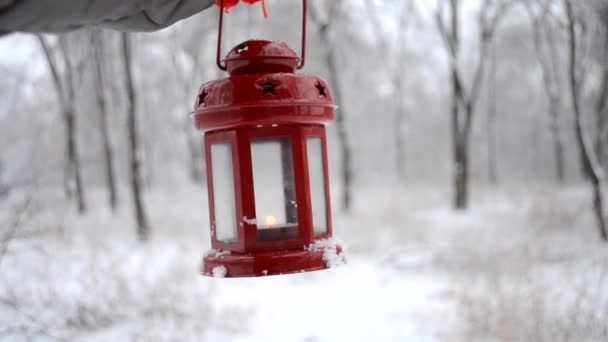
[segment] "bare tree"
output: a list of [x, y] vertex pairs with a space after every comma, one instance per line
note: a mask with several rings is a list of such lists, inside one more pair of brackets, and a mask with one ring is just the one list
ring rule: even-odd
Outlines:
[[564, 0], [564, 4], [566, 11], [567, 21], [569, 61], [568, 66], [568, 78], [572, 105], [575, 117], [576, 131], [577, 141], [583, 153], [583, 160], [585, 164], [585, 169], [589, 170], [589, 177], [593, 190], [593, 208], [597, 221], [601, 237], [603, 240], [608, 242], [608, 228], [605, 215], [604, 203], [605, 171], [600, 164], [590, 136], [586, 130], [585, 119], [583, 115], [580, 102], [582, 79], [578, 64], [581, 62], [577, 53], [578, 48], [576, 26], [577, 20], [572, 3], [568, 0]]
[[130, 181], [136, 224], [137, 235], [141, 242], [149, 239], [150, 233], [149, 224], [143, 203], [142, 194], [141, 157], [141, 148], [138, 137], [138, 129], [135, 86], [133, 81], [132, 64], [131, 42], [128, 34], [123, 32], [121, 35], [122, 55], [125, 71], [126, 95], [127, 113], [128, 117], [129, 163]]
[[105, 178], [108, 195], [109, 204], [112, 210], [116, 210], [118, 203], [118, 194], [114, 170], [114, 159], [110, 134], [109, 129], [108, 114], [108, 107], [106, 101], [106, 89], [104, 75], [104, 62], [105, 40], [103, 36], [103, 32], [99, 29], [93, 29], [91, 32], [91, 41], [93, 52], [94, 75], [95, 87], [95, 95], [100, 121], [100, 130], [102, 141], [103, 156], [105, 167]]
[[603, 47], [601, 57], [601, 77], [599, 95], [595, 108], [598, 131], [596, 136], [595, 147], [599, 162], [605, 169], [608, 168], [608, 85], [608, 3], [604, 9], [606, 18], [603, 24]]
[[[453, 178], [454, 194], [453, 205], [455, 209], [462, 210], [467, 208], [469, 196], [469, 149], [473, 117], [474, 115], [485, 69], [490, 45], [499, 22], [506, 12], [509, 2], [503, 1], [496, 3], [490, 0], [483, 1], [479, 16], [479, 45], [478, 58], [470, 88], [466, 88], [463, 80], [462, 69], [459, 64], [461, 46], [460, 27], [460, 0], [448, 0], [450, 19], [446, 19], [444, 15], [444, 1], [440, 0], [435, 15], [437, 25], [444, 42], [450, 62], [450, 81], [452, 90], [451, 99], [451, 124], [453, 144], [453, 163], [454, 173]], [[490, 14], [490, 7], [494, 7], [493, 14]]]
[[491, 45], [490, 59], [490, 63], [488, 75], [487, 92], [488, 95], [487, 100], [487, 118], [486, 122], [487, 142], [487, 162], [488, 180], [489, 184], [494, 186], [498, 184], [498, 172], [497, 149], [497, 139], [498, 131], [496, 123], [497, 119], [497, 98], [496, 94], [497, 84], [497, 60], [496, 41], [494, 40]]
[[29, 189], [23, 201], [17, 205], [12, 211], [12, 214], [0, 233], [0, 268], [1, 268], [3, 259], [7, 252], [10, 244], [16, 236], [20, 228], [24, 225], [24, 221], [31, 215], [33, 198], [34, 197], [33, 190]]
[[332, 36], [332, 28], [339, 19], [341, 10], [342, 0], [333, 0], [328, 4], [329, 8], [326, 16], [322, 19], [318, 9], [314, 5], [310, 7], [310, 14], [312, 21], [316, 24], [322, 44], [325, 48], [325, 62], [329, 75], [329, 81], [333, 93], [333, 97], [338, 107], [336, 115], [336, 123], [340, 153], [342, 159], [341, 166], [342, 195], [341, 202], [343, 211], [350, 211], [352, 203], [352, 184], [353, 180], [352, 157], [352, 149], [349, 140], [348, 133], [346, 128], [345, 115], [347, 111], [344, 101], [341, 82], [339, 75], [339, 59], [335, 42]]
[[[193, 135], [192, 122], [191, 118], [185, 114], [192, 110], [188, 105], [191, 101], [192, 86], [195, 82], [197, 76], [200, 75], [200, 65], [202, 61], [201, 54], [203, 50], [199, 40], [192, 42], [187, 41], [180, 45], [179, 35], [177, 29], [173, 29], [174, 36], [173, 40], [174, 46], [172, 50], [172, 60], [175, 72], [174, 74], [180, 87], [176, 87], [177, 94], [177, 98], [182, 99], [180, 108], [183, 108], [184, 118], [181, 126], [188, 151], [189, 157], [189, 163], [190, 177], [193, 182], [199, 184], [203, 184], [205, 177], [205, 171], [201, 137], [198, 132]], [[188, 57], [192, 65], [190, 70], [186, 70], [179, 64], [179, 54], [182, 53]]]
[[2, 159], [0, 159], [0, 199], [1, 199], [9, 194], [10, 189], [9, 185], [5, 183], [4, 178], [4, 172], [5, 168], [4, 167], [4, 163]]
[[70, 198], [72, 191], [72, 184], [74, 184], [77, 203], [78, 212], [83, 214], [86, 210], [86, 205], [82, 180], [80, 164], [77, 148], [77, 131], [75, 109], [74, 77], [73, 72], [74, 66], [71, 60], [68, 44], [65, 36], [59, 37], [59, 48], [63, 61], [64, 69], [64, 73], [60, 75], [60, 66], [56, 56], [51, 46], [43, 36], [37, 35], [38, 41], [44, 53], [52, 78], [61, 111], [67, 138], [66, 145], [67, 162], [66, 167], [66, 193]]
[[[406, 179], [406, 134], [404, 128], [407, 118], [407, 109], [404, 92], [404, 77], [408, 64], [406, 60], [407, 54], [407, 48], [406, 35], [411, 22], [415, 13], [414, 1], [407, 0], [401, 6], [401, 10], [398, 15], [399, 16], [398, 27], [399, 32], [394, 45], [394, 56], [384, 63], [382, 63], [386, 68], [386, 73], [394, 92], [393, 101], [394, 114], [393, 118], [394, 126], [395, 161], [398, 178], [401, 183]], [[391, 44], [385, 32], [383, 32], [382, 26], [375, 3], [371, 1], [365, 1], [371, 24], [377, 42], [379, 42], [379, 50], [383, 53], [389, 53]]]
[[553, 141], [555, 159], [556, 175], [559, 182], [563, 183], [565, 179], [565, 157], [560, 110], [562, 106], [561, 99], [560, 75], [561, 71], [558, 58], [559, 56], [554, 35], [551, 28], [551, 19], [549, 14], [551, 1], [537, 0], [535, 8], [533, 8], [534, 3], [525, 0], [524, 3], [531, 21], [532, 25], [533, 40], [537, 59], [541, 68], [543, 84], [543, 89], [547, 99], [548, 110], [551, 120], [551, 130]]

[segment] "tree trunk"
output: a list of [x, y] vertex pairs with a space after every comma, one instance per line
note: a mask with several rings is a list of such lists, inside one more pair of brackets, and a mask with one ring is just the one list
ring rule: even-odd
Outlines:
[[[595, 147], [600, 165], [604, 168], [608, 168], [608, 151], [606, 147], [608, 146], [608, 32], [605, 32], [606, 41], [604, 44], [604, 60], [601, 83], [598, 101], [596, 107], [596, 116], [598, 131], [596, 138]], [[608, 30], [608, 25], [606, 25], [604, 29]]]
[[459, 21], [459, 0], [450, 0], [450, 30], [448, 34], [448, 38], [450, 42], [451, 56], [451, 83], [452, 87], [451, 102], [451, 124], [453, 144], [453, 187], [454, 191], [453, 204], [453, 208], [457, 210], [465, 210], [468, 206], [468, 190], [469, 186], [468, 181], [468, 143], [470, 131], [470, 122], [473, 111], [472, 103], [465, 94], [459, 79], [458, 66], [458, 60], [460, 44]]
[[460, 45], [459, 11], [461, 2], [457, 0], [449, 0], [450, 20], [446, 23], [443, 18], [443, 4], [440, 4], [436, 14], [436, 18], [438, 26], [448, 52], [450, 65], [451, 101], [451, 124], [453, 144], [453, 180], [454, 192], [453, 207], [457, 210], [467, 209], [469, 200], [469, 156], [469, 151], [473, 119], [478, 98], [485, 74], [486, 63], [488, 58], [490, 43], [492, 43], [494, 33], [500, 19], [506, 12], [505, 3], [495, 9], [495, 15], [491, 18], [487, 17], [490, 4], [489, 0], [483, 1], [479, 16], [480, 29], [479, 36], [480, 41], [478, 63], [475, 69], [470, 89], [466, 89], [460, 75], [459, 67]]
[[[579, 153], [579, 160], [580, 170], [583, 180], [589, 181], [593, 182], [593, 170], [590, 169], [590, 166], [588, 162], [588, 158], [586, 155], [587, 152], [584, 150], [584, 146], [579, 143], [577, 145]], [[579, 135], [578, 134], [578, 124], [575, 120], [575, 134]]]
[[188, 118], [187, 120], [184, 120], [184, 138], [186, 139], [186, 143], [189, 157], [190, 175], [191, 180], [196, 184], [203, 185], [206, 177], [204, 163], [204, 159], [202, 151], [203, 149], [203, 144], [202, 140], [198, 134], [197, 137], [198, 139], [193, 138], [190, 133], [192, 129], [192, 120]]
[[338, 108], [336, 112], [336, 123], [338, 138], [342, 159], [341, 167], [342, 183], [342, 209], [346, 212], [350, 211], [352, 204], [352, 154], [345, 122], [344, 115], [346, 111], [342, 99], [342, 95], [339, 77], [337, 68], [335, 52], [334, 48], [330, 45], [326, 43], [327, 51], [326, 62], [332, 85], [333, 97]]
[[56, 91], [58, 102], [60, 108], [65, 129], [66, 139], [66, 161], [64, 187], [66, 196], [69, 200], [72, 196], [72, 187], [75, 187], [75, 192], [78, 212], [82, 214], [86, 211], [86, 205], [79, 161], [77, 150], [77, 139], [74, 96], [74, 90], [72, 72], [73, 66], [70, 61], [68, 48], [64, 37], [59, 38], [59, 46], [64, 59], [65, 69], [65, 75], [62, 77], [59, 73], [58, 64], [50, 46], [42, 36], [38, 35], [37, 37], [46, 59]]
[[131, 46], [128, 34], [123, 32], [121, 36], [123, 59], [125, 70], [125, 78], [127, 94], [128, 135], [129, 139], [129, 165], [131, 189], [136, 222], [136, 226], [137, 235], [140, 241], [145, 241], [149, 239], [150, 233], [147, 216], [143, 206], [142, 193], [141, 164], [141, 147], [138, 138], [137, 129], [138, 125], [137, 121], [136, 96], [133, 80], [133, 76], [131, 68], [132, 59], [131, 52]]
[[82, 180], [80, 162], [77, 149], [77, 131], [75, 109], [75, 93], [73, 72], [74, 66], [71, 61], [69, 48], [65, 37], [59, 37], [59, 46], [63, 56], [66, 68], [64, 79], [65, 85], [63, 88], [66, 93], [66, 101], [63, 110], [64, 121], [66, 129], [68, 162], [68, 168], [70, 176], [74, 183], [78, 212], [82, 215], [86, 210], [86, 206], [84, 192], [84, 188]]
[[394, 125], [395, 133], [394, 131], [395, 147], [395, 159], [398, 181], [402, 184], [404, 184], [406, 179], [406, 139], [404, 131], [405, 118], [406, 114], [405, 106], [403, 98], [403, 85], [402, 74], [400, 74], [395, 76], [393, 80], [393, 84], [395, 88], [395, 110]]
[[558, 111], [557, 104], [559, 100], [549, 97], [549, 108], [551, 120], [551, 129], [553, 140], [554, 151], [555, 159], [556, 175], [558, 180], [560, 184], [565, 182], [565, 165], [564, 150], [561, 131], [560, 124], [560, 116]]
[[549, 46], [548, 65], [544, 66], [543, 76], [545, 84], [545, 89], [549, 106], [549, 111], [551, 122], [551, 129], [553, 138], [556, 172], [557, 179], [559, 183], [564, 183], [566, 179], [566, 173], [564, 139], [562, 124], [562, 104], [560, 90], [560, 75], [562, 71], [559, 67], [557, 57], [559, 52], [556, 46], [555, 39], [552, 33], [547, 31], [546, 33]]
[[605, 110], [597, 112], [598, 130], [598, 134], [596, 138], [595, 148], [600, 164], [604, 169], [608, 168], [608, 152], [607, 148], [608, 144], [608, 111]]
[[323, 21], [314, 5], [309, 7], [311, 20], [318, 25], [320, 39], [325, 49], [325, 62], [329, 75], [329, 83], [331, 87], [333, 98], [338, 108], [336, 112], [335, 117], [341, 159], [341, 169], [342, 193], [341, 204], [342, 210], [346, 212], [350, 211], [352, 204], [352, 184], [353, 180], [352, 159], [352, 153], [348, 137], [348, 133], [346, 127], [345, 116], [346, 110], [343, 103], [342, 90], [338, 68], [338, 58], [334, 45], [329, 36], [331, 24], [337, 19], [343, 1], [335, 0], [330, 2], [327, 18]]
[[468, 208], [469, 177], [468, 148], [467, 143], [463, 141], [455, 142], [454, 155], [454, 186], [455, 192], [453, 205], [456, 210], [464, 210]]
[[453, 149], [453, 187], [454, 191], [453, 204], [453, 208], [457, 210], [465, 210], [468, 205], [468, 146], [466, 132], [461, 127], [461, 112], [462, 108], [459, 104], [462, 95], [458, 79], [455, 61], [452, 62], [452, 77], [451, 122]]
[[496, 96], [497, 80], [497, 65], [496, 44], [492, 43], [492, 51], [490, 68], [489, 73], [490, 78], [488, 84], [488, 113], [486, 130], [488, 139], [487, 143], [488, 181], [490, 185], [494, 186], [498, 185], [497, 158], [496, 138], [497, 133], [496, 124], [497, 111], [496, 104], [497, 100]]
[[[198, 47], [192, 50], [180, 45], [179, 31], [174, 30], [172, 60], [175, 71], [176, 82], [182, 87], [175, 87], [177, 98], [182, 98], [185, 94], [189, 96], [184, 99], [183, 113], [188, 113], [192, 111], [192, 108], [185, 104], [190, 104], [190, 98], [191, 86], [195, 81], [197, 75], [199, 75], [201, 58], [199, 57], [202, 49]], [[203, 184], [206, 176], [204, 164], [202, 134], [196, 133], [193, 137], [192, 120], [191, 116], [184, 116], [181, 128], [182, 128], [184, 141], [188, 152], [188, 173], [192, 182], [196, 184]], [[184, 71], [182, 66], [178, 62], [178, 53], [181, 51], [186, 53], [192, 61], [193, 65], [192, 70]], [[252, 20], [251, 11], [247, 11], [247, 15], [248, 20]]]
[[603, 192], [604, 186], [604, 171], [598, 161], [589, 136], [585, 130], [584, 119], [580, 107], [579, 98], [580, 84], [576, 72], [578, 62], [576, 52], [577, 46], [576, 42], [575, 21], [575, 16], [573, 8], [569, 0], [564, 0], [568, 21], [569, 63], [568, 75], [573, 109], [575, 115], [576, 135], [579, 148], [582, 152], [584, 167], [588, 172], [589, 179], [593, 190], [593, 210], [596, 217], [601, 238], [608, 243], [608, 227], [605, 216]]
[[333, 98], [338, 108], [335, 117], [340, 153], [342, 159], [341, 164], [342, 195], [341, 202], [342, 210], [346, 212], [350, 211], [352, 203], [352, 156], [344, 117], [345, 109], [342, 99], [342, 90], [337, 67], [335, 51], [328, 36], [329, 25], [322, 25], [320, 28], [320, 37], [326, 49], [325, 58], [325, 63], [328, 70]]
[[103, 68], [104, 54], [103, 56], [104, 46], [103, 32], [99, 30], [93, 30], [92, 35], [93, 55], [95, 67], [95, 74], [96, 90], [95, 94], [100, 117], [100, 129], [102, 140], [103, 157], [105, 166], [105, 177], [108, 194], [108, 199], [110, 207], [114, 212], [117, 208], [118, 204], [118, 196], [116, 182], [114, 174], [114, 169], [113, 152], [111, 144], [111, 140], [109, 131], [108, 114], [107, 106], [105, 96], [105, 89]]
[[64, 121], [66, 129], [67, 139], [68, 169], [70, 177], [74, 182], [78, 213], [82, 214], [86, 212], [86, 205], [84, 197], [84, 192], [81, 174], [80, 163], [77, 153], [76, 139], [75, 115], [73, 110], [69, 109], [64, 112]]
[[554, 37], [549, 27], [550, 25], [547, 21], [547, 9], [545, 9], [539, 14], [535, 14], [533, 8], [527, 3], [527, 11], [532, 23], [533, 37], [537, 59], [541, 68], [542, 77], [544, 89], [548, 105], [548, 111], [550, 119], [550, 129], [553, 142], [553, 146], [555, 161], [555, 170], [557, 179], [559, 183], [565, 182], [565, 158], [561, 128], [561, 117], [560, 112], [561, 104], [559, 90], [560, 81], [559, 74], [561, 71], [558, 66], [556, 60], [558, 53]]
[[[406, 171], [406, 135], [404, 131], [404, 127], [407, 115], [403, 92], [404, 72], [404, 66], [407, 65], [404, 42], [407, 29], [412, 21], [411, 19], [415, 12], [415, 5], [414, 1], [405, 1], [400, 14], [398, 14], [399, 20], [396, 28], [401, 32], [396, 39], [395, 47], [396, 51], [395, 66], [391, 67], [390, 60], [385, 63], [386, 71], [390, 82], [394, 90], [393, 103], [393, 134], [395, 154], [394, 160], [397, 179], [402, 186], [407, 178]], [[378, 42], [379, 50], [386, 54], [392, 50], [391, 45], [382, 29], [382, 19], [377, 15], [376, 5], [369, 1], [365, 2], [371, 25], [375, 35], [374, 39]]]
[[0, 199], [4, 198], [8, 194], [10, 190], [10, 186], [4, 181], [4, 163], [1, 158], [0, 161]]

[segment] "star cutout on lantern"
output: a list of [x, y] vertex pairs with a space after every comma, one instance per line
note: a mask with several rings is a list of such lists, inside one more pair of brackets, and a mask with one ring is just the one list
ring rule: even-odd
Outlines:
[[318, 81], [317, 82], [315, 85], [316, 90], [317, 89], [320, 96], [325, 97], [326, 97], [326, 87]]
[[264, 81], [260, 82], [257, 83], [257, 86], [262, 89], [262, 95], [276, 95], [276, 88], [278, 84], [274, 82], [273, 81], [272, 79], [268, 78], [267, 77]]
[[198, 99], [198, 106], [199, 106], [203, 105], [206, 98], [208, 94], [209, 93], [205, 90], [207, 89], [203, 89], [203, 91], [199, 94]]

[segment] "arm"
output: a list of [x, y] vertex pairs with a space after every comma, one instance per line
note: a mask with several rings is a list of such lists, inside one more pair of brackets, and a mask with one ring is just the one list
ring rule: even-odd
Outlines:
[[0, 0], [0, 34], [17, 31], [28, 32], [58, 32], [76, 29], [80, 27], [98, 25], [124, 31], [153, 31], [163, 28], [208, 8], [213, 4], [215, 0], [69, 0]]

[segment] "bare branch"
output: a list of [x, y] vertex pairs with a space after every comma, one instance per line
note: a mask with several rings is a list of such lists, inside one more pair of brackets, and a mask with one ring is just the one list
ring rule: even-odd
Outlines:
[[592, 146], [589, 135], [585, 130], [585, 125], [584, 118], [579, 100], [580, 96], [580, 84], [576, 83], [581, 81], [576, 79], [576, 66], [578, 62], [576, 51], [577, 45], [576, 43], [575, 16], [572, 4], [569, 0], [564, 0], [564, 5], [566, 9], [568, 28], [569, 67], [568, 72], [572, 103], [575, 116], [576, 132], [578, 142], [583, 154], [585, 169], [587, 169], [593, 190], [593, 207], [602, 239], [608, 242], [608, 225], [604, 207], [604, 194], [603, 192], [605, 175], [602, 167]]
[[[59, 50], [63, 57], [65, 64], [65, 80], [66, 78], [65, 87], [65, 94], [67, 103], [71, 107], [73, 106], [75, 97], [75, 92], [73, 84], [73, 67], [72, 60], [70, 56], [70, 51], [67, 40], [65, 36], [60, 36], [58, 41], [59, 45]], [[69, 108], [72, 110], [74, 108]]]
[[370, 21], [371, 22], [372, 30], [376, 39], [375, 40], [379, 42], [380, 50], [384, 51], [388, 51], [388, 42], [386, 38], [385, 32], [384, 32], [376, 10], [376, 5], [371, 1], [364, 1]]
[[143, 200], [141, 178], [142, 161], [141, 158], [141, 145], [138, 133], [137, 107], [137, 101], [132, 66], [133, 63], [130, 36], [123, 32], [121, 35], [121, 48], [125, 79], [127, 108], [128, 122], [127, 120], [129, 145], [129, 165], [130, 181], [134, 212], [136, 221], [136, 227], [137, 235], [140, 241], [147, 241], [150, 236], [150, 228]]
[[321, 25], [322, 23], [319, 14], [315, 1], [308, 6], [308, 14], [312, 22], [316, 23], [314, 24]]
[[326, 21], [328, 23], [333, 20], [338, 16], [340, 8], [342, 4], [342, 0], [334, 0], [329, 3], [331, 3], [328, 11], [328, 15]]
[[308, 12], [312, 21], [322, 30], [326, 30], [331, 24], [339, 15], [339, 11], [342, 4], [342, 0], [332, 0], [327, 11], [326, 18], [321, 18], [321, 14], [319, 9], [317, 3], [326, 3], [323, 1], [319, 1], [311, 3], [308, 7]]
[[64, 98], [63, 83], [58, 70], [58, 64], [52, 52], [50, 45], [42, 35], [36, 35], [40, 45], [46, 58], [47, 64], [51, 73], [52, 78], [55, 85], [56, 90], [59, 103], [61, 107], [66, 108], [67, 106], [67, 100], [68, 99]]
[[576, 118], [577, 133], [585, 155], [584, 157], [589, 165], [592, 177], [600, 183], [604, 180], [605, 176], [602, 168], [598, 161], [593, 149], [588, 135], [584, 130], [585, 125], [579, 102], [580, 94], [580, 85], [582, 80], [576, 76], [576, 66], [579, 61], [576, 53], [577, 43], [576, 45], [575, 16], [572, 5], [569, 0], [564, 0], [568, 19], [569, 43], [569, 76], [571, 88], [572, 101]]
[[435, 13], [435, 18], [438, 29], [441, 36], [451, 57], [454, 58], [456, 54], [456, 50], [454, 40], [448, 31], [446, 25], [444, 21], [443, 8], [443, 1], [439, 0], [437, 9]]
[[550, 97], [554, 97], [556, 90], [555, 84], [552, 79], [552, 74], [550, 64], [555, 57], [551, 58], [552, 54], [544, 52], [541, 34], [543, 31], [543, 25], [548, 25], [546, 19], [547, 15], [547, 11], [546, 7], [541, 6], [541, 14], [536, 15], [529, 1], [523, 1], [529, 18], [532, 24], [532, 32], [534, 47], [536, 52], [535, 56], [541, 68], [543, 81], [546, 91]]
[[6, 232], [2, 237], [0, 241], [0, 266], [11, 242], [15, 237], [19, 229], [22, 225], [24, 221], [26, 216], [29, 212], [31, 205], [33, 201], [33, 196], [31, 192], [30, 192], [22, 203], [18, 205], [14, 212], [13, 216], [10, 222], [7, 226], [8, 228]]
[[[602, 69], [602, 79], [599, 94], [598, 101], [596, 105], [596, 111], [599, 113], [603, 113], [606, 111], [608, 103], [608, 44], [604, 49], [604, 55], [605, 55], [603, 64]], [[603, 128], [608, 131], [608, 127]], [[605, 132], [606, 135], [608, 132]]]
[[[485, 72], [486, 62], [490, 45], [494, 37], [495, 31], [501, 20], [506, 14], [511, 3], [511, 2], [504, 1], [500, 2], [496, 9], [493, 17], [489, 21], [487, 17], [489, 10], [489, 0], [484, 0], [480, 14], [480, 38], [479, 59], [471, 87], [470, 95], [467, 101], [470, 106], [474, 106], [478, 98], [480, 92], [483, 76]], [[468, 125], [470, 125], [470, 117], [467, 121]]]

